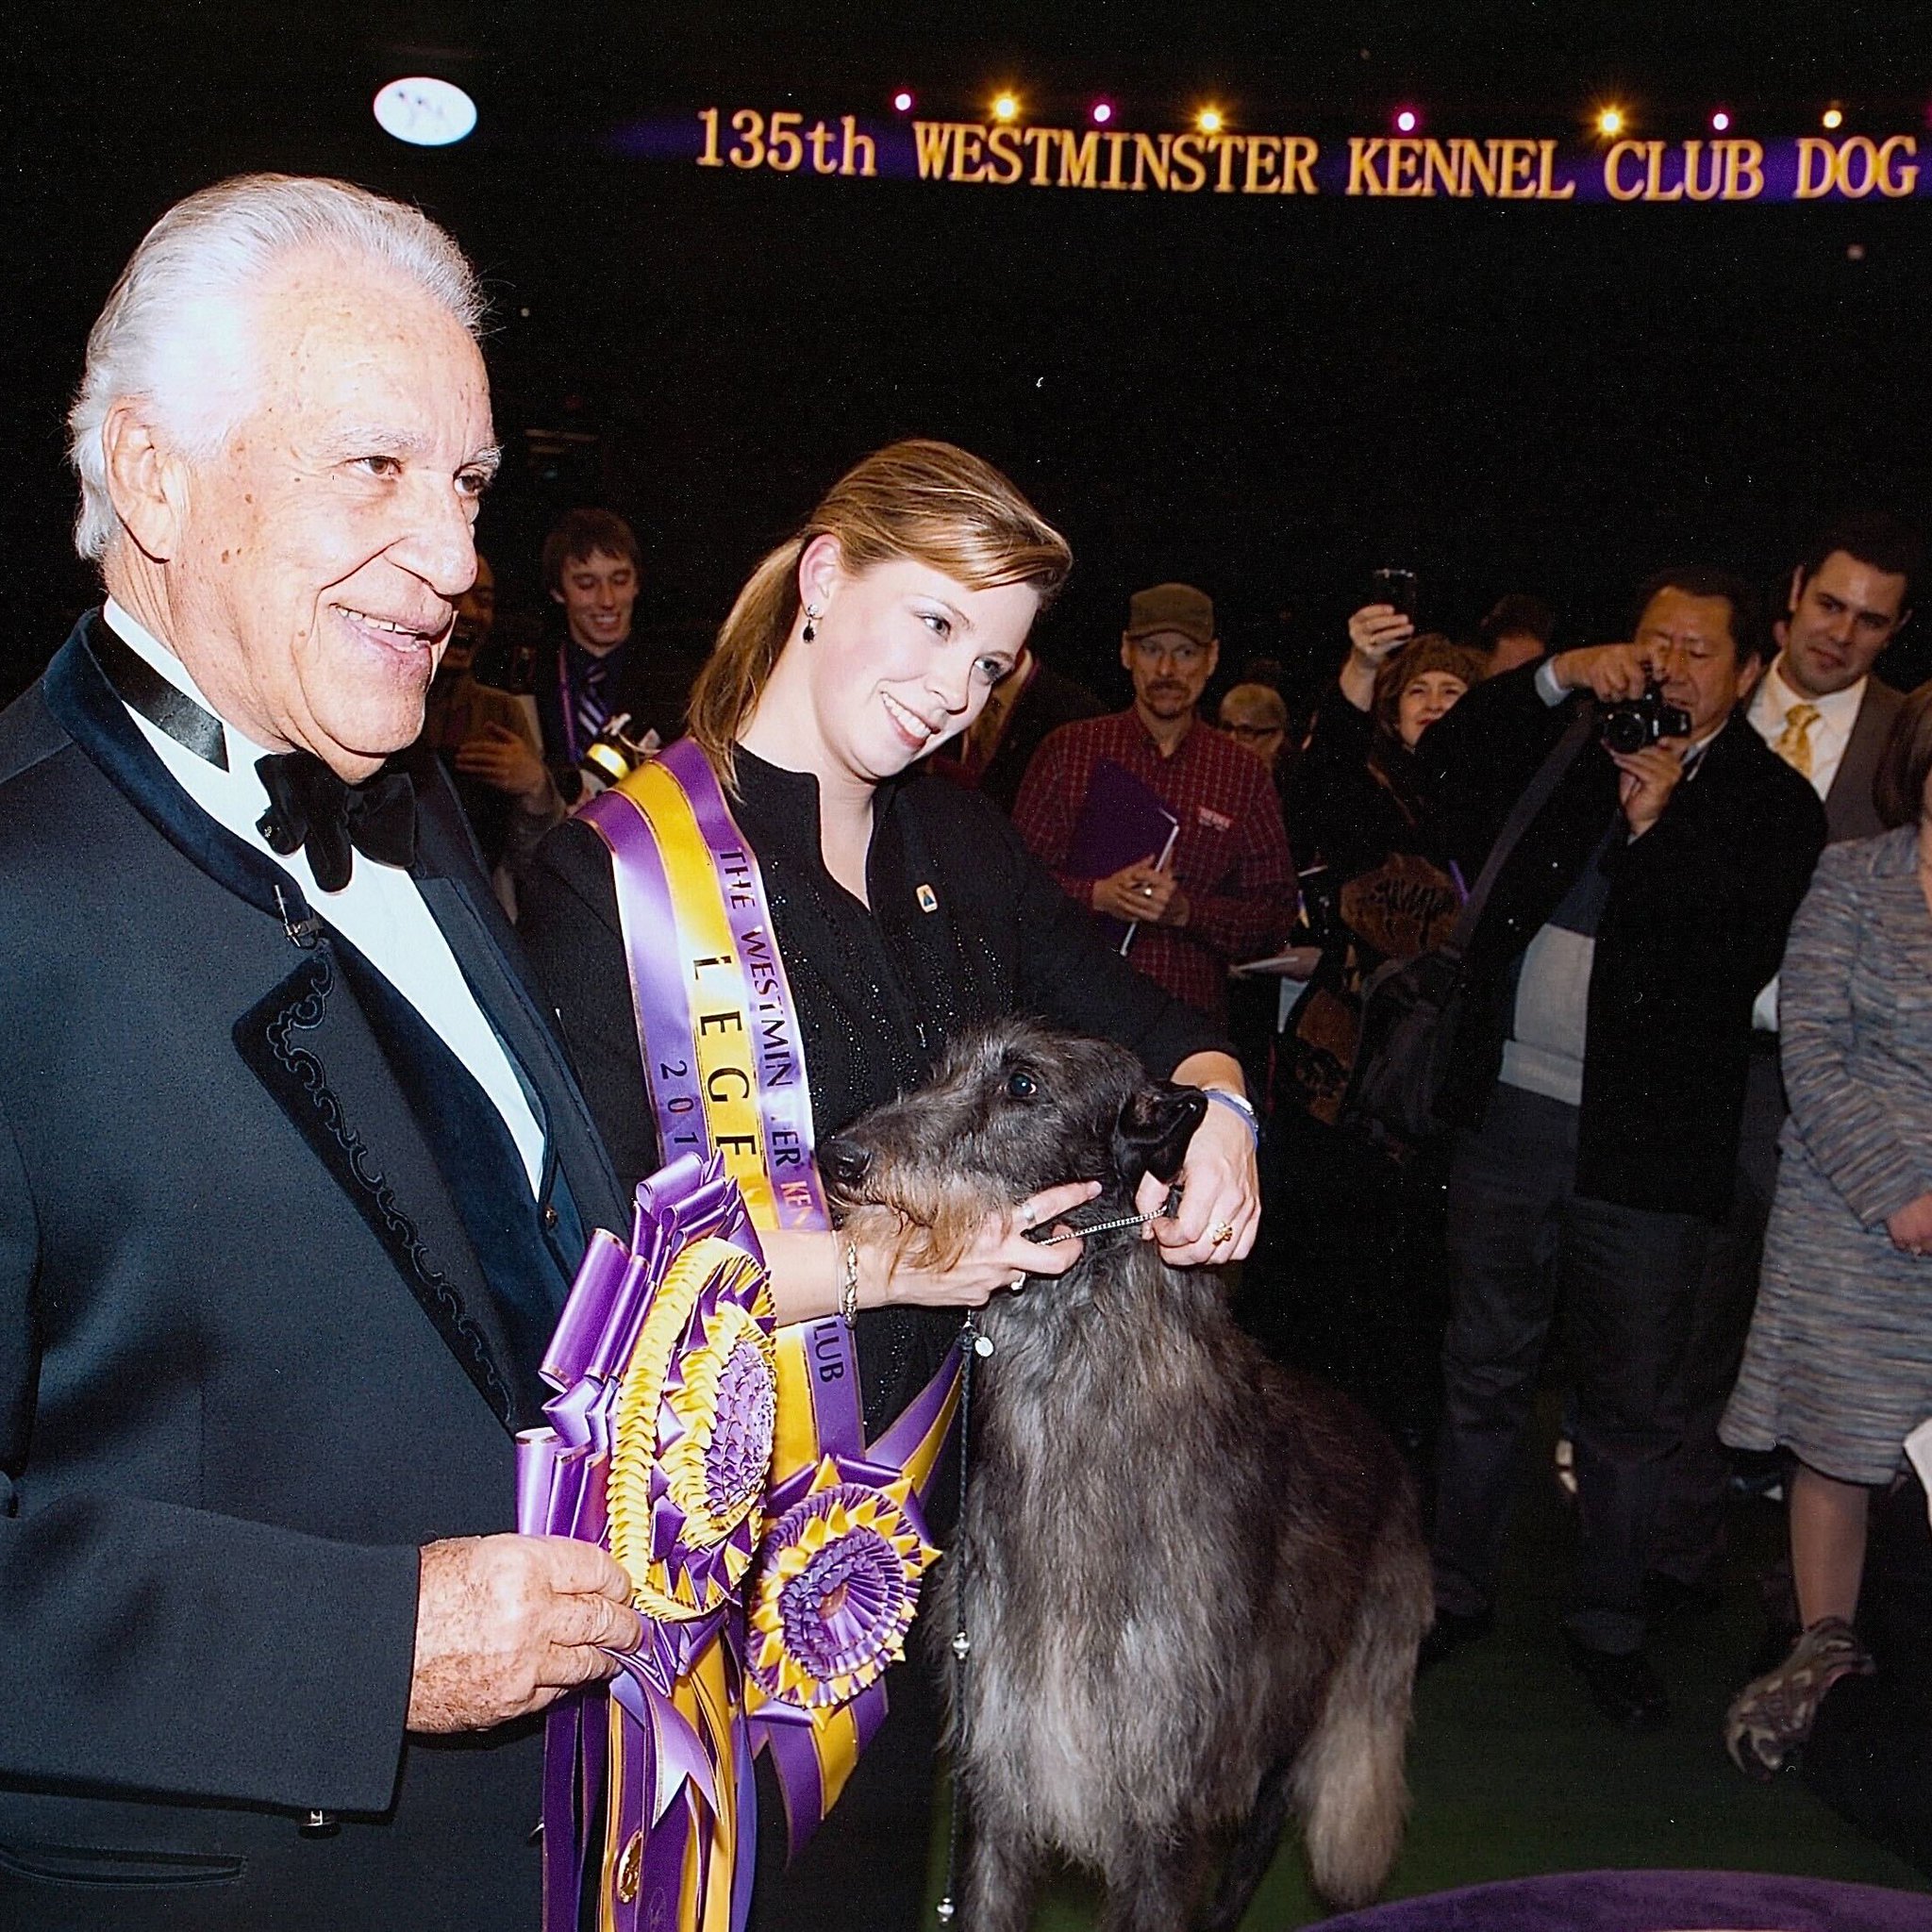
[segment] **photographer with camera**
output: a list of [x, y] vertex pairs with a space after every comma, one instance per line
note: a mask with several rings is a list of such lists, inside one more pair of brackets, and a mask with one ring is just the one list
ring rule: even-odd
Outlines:
[[1420, 755], [1442, 800], [1457, 862], [1474, 879], [1520, 796], [1541, 779], [1548, 792], [1503, 862], [1465, 958], [1471, 991], [1456, 1042], [1455, 1107], [1461, 1121], [1448, 1194], [1452, 1289], [1434, 1541], [1439, 1614], [1426, 1654], [1437, 1656], [1490, 1625], [1512, 1490], [1544, 1344], [1559, 1306], [1574, 1391], [1580, 1533], [1574, 1608], [1565, 1623], [1571, 1657], [1599, 1710], [1628, 1729], [1656, 1729], [1669, 1715], [1662, 1686], [1644, 1656], [1644, 1571], [1658, 1502], [1678, 1435], [1674, 1394], [1700, 1274], [1732, 1185], [1756, 994], [1774, 969], [1826, 830], [1817, 795], [1755, 732], [1738, 708], [1764, 669], [1763, 622], [1751, 589], [1724, 573], [1676, 570], [1644, 586], [1632, 641], [1567, 652], [1484, 682], [1421, 740]]

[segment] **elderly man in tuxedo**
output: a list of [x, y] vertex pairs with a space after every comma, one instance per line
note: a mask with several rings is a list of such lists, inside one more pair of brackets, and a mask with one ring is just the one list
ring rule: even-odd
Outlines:
[[637, 1639], [624, 1574], [593, 1547], [513, 1536], [513, 1432], [537, 1413], [536, 1366], [589, 1225], [615, 1223], [623, 1203], [443, 784], [418, 799], [406, 778], [368, 780], [421, 729], [425, 693], [476, 563], [471, 527], [495, 461], [474, 275], [451, 241], [420, 214], [341, 183], [255, 175], [190, 196], [142, 240], [94, 326], [72, 425], [82, 554], [98, 560], [106, 592], [0, 727], [0, 1924], [41, 1927], [527, 1927], [537, 1922], [541, 1708]]

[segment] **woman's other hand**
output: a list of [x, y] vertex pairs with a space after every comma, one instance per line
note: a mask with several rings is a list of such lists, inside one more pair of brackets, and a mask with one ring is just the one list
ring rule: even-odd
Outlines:
[[[1212, 1102], [1191, 1141], [1179, 1176], [1183, 1191], [1179, 1210], [1173, 1221], [1161, 1216], [1147, 1223], [1146, 1237], [1158, 1241], [1163, 1260], [1174, 1267], [1224, 1262], [1244, 1258], [1253, 1248], [1260, 1212], [1255, 1135], [1232, 1108]], [[1158, 1215], [1168, 1186], [1151, 1174], [1143, 1177], [1136, 1199], [1139, 1211]]]
[[1363, 712], [1372, 709], [1376, 677], [1384, 663], [1415, 635], [1414, 622], [1389, 603], [1365, 606], [1351, 616], [1348, 625], [1351, 650], [1341, 674], [1341, 689], [1353, 706]]
[[1920, 1196], [1889, 1217], [1886, 1225], [1892, 1243], [1900, 1252], [1922, 1256], [1932, 1253], [1932, 1192]]

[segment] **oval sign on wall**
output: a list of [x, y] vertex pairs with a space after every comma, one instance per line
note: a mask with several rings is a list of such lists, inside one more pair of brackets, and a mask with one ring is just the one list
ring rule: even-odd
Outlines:
[[475, 127], [478, 116], [475, 103], [460, 88], [440, 78], [414, 75], [391, 81], [377, 92], [372, 105], [375, 120], [386, 132], [406, 143], [422, 146], [444, 146], [464, 140]]

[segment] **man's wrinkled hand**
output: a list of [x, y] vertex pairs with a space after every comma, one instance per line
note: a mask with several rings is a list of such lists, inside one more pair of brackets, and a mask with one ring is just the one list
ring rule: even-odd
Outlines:
[[1641, 698], [1654, 673], [1649, 649], [1631, 643], [1615, 643], [1565, 651], [1551, 661], [1551, 675], [1562, 689], [1590, 691], [1602, 703], [1620, 703]]
[[606, 1551], [572, 1539], [501, 1535], [435, 1541], [422, 1550], [415, 1656], [407, 1724], [411, 1731], [447, 1733], [479, 1730], [539, 1711], [571, 1688], [611, 1675], [616, 1666], [607, 1652], [635, 1650], [641, 1636], [641, 1619], [629, 1606], [630, 1581]]

